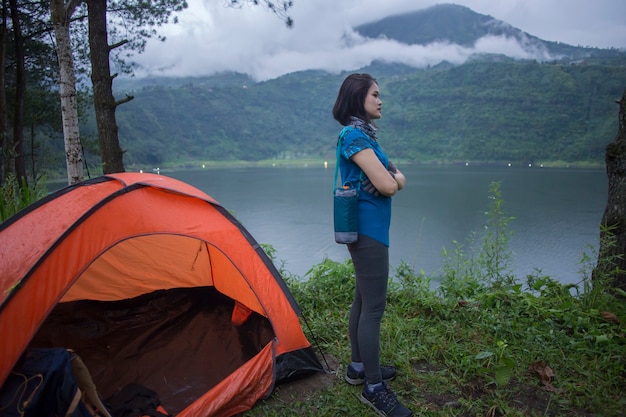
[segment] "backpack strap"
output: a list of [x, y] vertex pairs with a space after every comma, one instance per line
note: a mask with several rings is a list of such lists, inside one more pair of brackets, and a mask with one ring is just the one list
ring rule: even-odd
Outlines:
[[78, 407], [82, 396], [81, 389], [77, 388], [73, 398], [72, 399], [65, 415], [65, 417], [71, 417], [75, 414], [74, 413]]
[[77, 390], [78, 394], [82, 391], [84, 397], [83, 402], [94, 409], [92, 414], [105, 417], [112, 417], [102, 402], [100, 398], [95, 384], [88, 369], [78, 354], [76, 354], [72, 349], [67, 349], [70, 354], [70, 363], [79, 389]]

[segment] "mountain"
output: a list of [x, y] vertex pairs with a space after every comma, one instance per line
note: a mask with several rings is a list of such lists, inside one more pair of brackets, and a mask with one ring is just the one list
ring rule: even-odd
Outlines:
[[[390, 17], [355, 28], [363, 37], [384, 37], [408, 44], [440, 42], [452, 42], [468, 46], [485, 36], [505, 36], [549, 56], [551, 60], [517, 59], [503, 55], [477, 55], [460, 66], [445, 62], [426, 68], [415, 68], [401, 63], [377, 62], [356, 71], [372, 73], [379, 80], [384, 104], [384, 116], [379, 123], [385, 148], [393, 159], [411, 162], [495, 162], [532, 163], [556, 161], [602, 163], [605, 145], [614, 139], [617, 126], [617, 107], [614, 102], [626, 89], [626, 53], [613, 49], [584, 48], [541, 40], [494, 18], [476, 13], [466, 7], [444, 4], [413, 13]], [[301, 71], [263, 82], [254, 82], [244, 74], [222, 73], [210, 77], [140, 80], [122, 85], [116, 81], [117, 94], [130, 93], [136, 98], [116, 110], [119, 132], [127, 170], [177, 163], [183, 165], [198, 161], [321, 158], [332, 160], [339, 125], [332, 119], [331, 110], [339, 85], [347, 73], [332, 74], [321, 71]], [[93, 119], [80, 128], [86, 136], [95, 131]]]
[[[371, 38], [378, 38], [382, 37], [392, 39], [402, 43], [426, 45], [436, 42], [445, 42], [452, 43], [471, 48], [477, 40], [485, 36], [502, 36], [511, 37], [521, 40], [529, 35], [505, 23], [490, 16], [479, 14], [464, 6], [452, 4], [440, 4], [425, 9], [409, 13], [387, 17], [383, 19], [356, 27], [355, 30], [362, 35]], [[540, 42], [539, 38], [531, 37], [533, 41]]]
[[410, 45], [416, 44], [426, 45], [438, 42], [456, 44], [469, 48], [473, 47], [479, 40], [487, 36], [502, 37], [515, 40], [525, 52], [539, 60], [560, 59], [580, 60], [584, 58], [597, 57], [618, 56], [624, 52], [614, 49], [605, 49], [573, 46], [557, 42], [546, 41], [525, 32], [491, 16], [477, 13], [467, 7], [454, 4], [440, 4], [415, 12], [392, 16], [356, 27], [355, 31], [363, 36], [370, 38], [386, 38]]

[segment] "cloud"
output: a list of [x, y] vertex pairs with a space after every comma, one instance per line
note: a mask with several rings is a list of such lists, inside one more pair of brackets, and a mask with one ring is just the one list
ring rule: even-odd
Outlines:
[[[353, 27], [391, 15], [419, 10], [434, 5], [437, 1], [417, 0], [295, 0], [291, 13], [295, 25], [290, 29], [272, 13], [261, 7], [245, 6], [239, 9], [224, 7], [223, 0], [189, 0], [190, 8], [179, 15], [180, 23], [160, 28], [159, 32], [167, 36], [166, 43], [150, 42], [144, 54], [134, 57], [139, 65], [135, 75], [201, 76], [223, 71], [236, 71], [249, 74], [259, 80], [274, 78], [289, 72], [310, 69], [321, 69], [333, 72], [356, 69], [378, 60], [401, 62], [418, 67], [435, 65], [443, 60], [460, 64], [473, 53], [502, 53], [519, 58], [547, 59], [546, 53], [539, 48], [530, 54], [528, 42], [524, 47], [510, 39], [491, 37], [480, 39], [472, 49], [443, 43], [421, 46], [408, 46], [389, 40], [363, 38], [353, 31]], [[606, 47], [626, 47], [626, 2], [610, 0], [570, 0], [564, 8], [562, 0], [512, 0], [495, 2], [491, 0], [462, 0], [455, 3], [464, 5], [479, 13], [490, 15], [530, 34], [546, 40], [565, 42], [575, 45]]]

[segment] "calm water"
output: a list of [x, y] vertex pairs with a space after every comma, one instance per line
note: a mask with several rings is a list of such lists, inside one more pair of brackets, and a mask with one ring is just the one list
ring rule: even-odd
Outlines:
[[[604, 170], [585, 170], [530, 168], [495, 168], [475, 167], [429, 168], [411, 166], [401, 167], [408, 180], [407, 187], [394, 197], [390, 253], [392, 267], [404, 261], [415, 269], [433, 275], [441, 271], [443, 248], [454, 249], [454, 240], [465, 244], [471, 233], [483, 230], [489, 205], [489, 185], [495, 181], [500, 181], [505, 214], [516, 218], [509, 224], [513, 235], [510, 240], [512, 270], [520, 278], [536, 270], [564, 282], [579, 282], [581, 263], [584, 252], [594, 257], [598, 246], [599, 225], [606, 204], [607, 180]], [[259, 243], [271, 244], [277, 251], [277, 264], [283, 263], [286, 270], [302, 276], [314, 265], [326, 258], [341, 261], [349, 257], [346, 246], [334, 243], [332, 227], [332, 194], [333, 168], [308, 167], [304, 168], [254, 168], [171, 172], [164, 174], [180, 179], [205, 191], [233, 213]]]

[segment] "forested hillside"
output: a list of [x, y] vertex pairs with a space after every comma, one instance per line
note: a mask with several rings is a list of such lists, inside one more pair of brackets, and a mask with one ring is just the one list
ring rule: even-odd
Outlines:
[[[379, 122], [381, 140], [392, 158], [418, 162], [494, 161], [525, 162], [552, 161], [602, 161], [606, 144], [612, 141], [617, 130], [617, 106], [614, 101], [620, 97], [626, 87], [626, 70], [623, 62], [575, 64], [522, 62], [500, 57], [483, 57], [460, 66], [443, 65], [423, 70], [379, 63], [363, 69], [378, 78], [383, 98], [383, 117]], [[185, 85], [175, 81], [134, 88], [124, 86], [136, 99], [118, 108], [117, 114], [127, 167], [161, 165], [174, 162], [221, 160], [242, 160], [253, 161], [273, 158], [332, 157], [339, 125], [332, 119], [331, 110], [339, 86], [345, 75], [309, 71], [289, 74], [271, 81], [256, 83], [234, 74], [200, 79], [187, 79]]]

